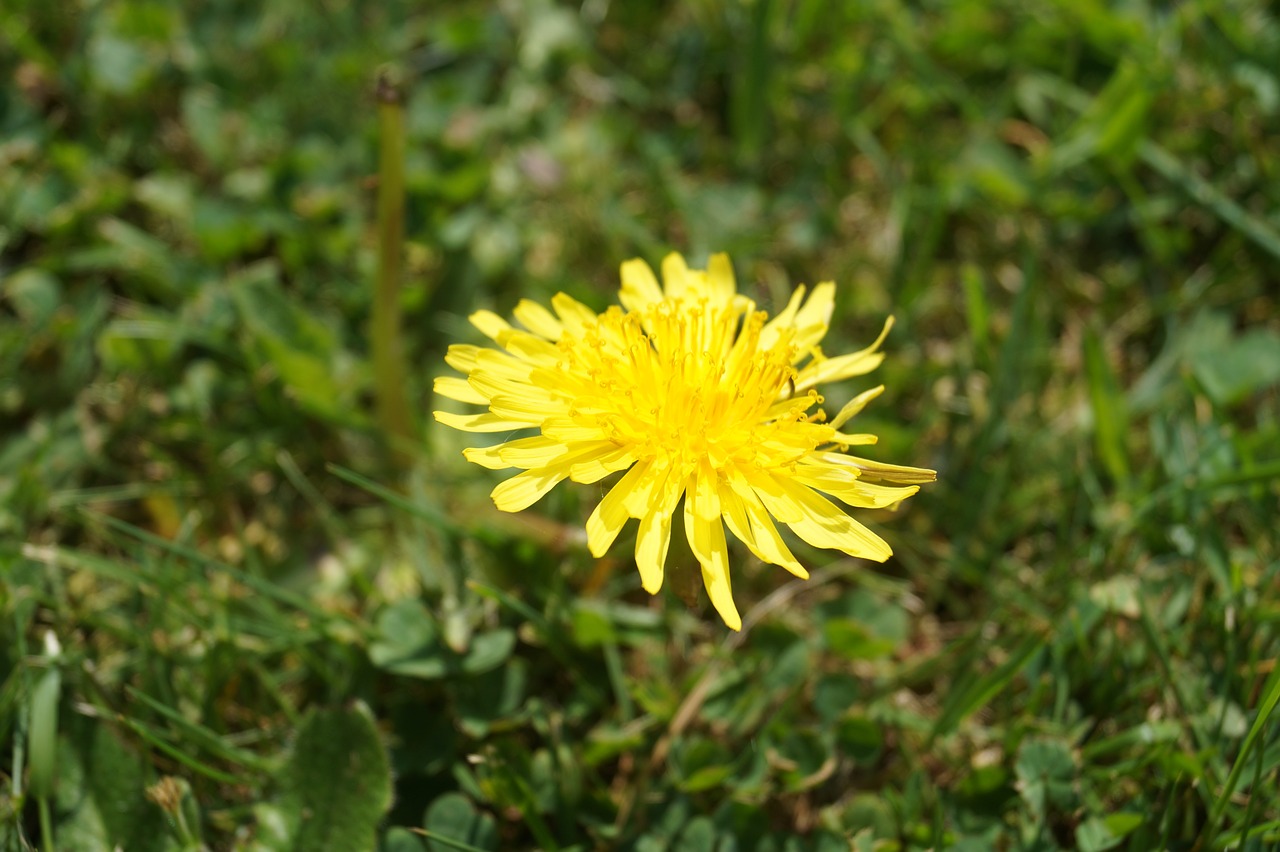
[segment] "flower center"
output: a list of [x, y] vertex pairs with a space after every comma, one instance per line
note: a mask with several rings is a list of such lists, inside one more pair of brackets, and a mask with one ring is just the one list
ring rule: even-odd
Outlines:
[[664, 299], [637, 313], [610, 308], [577, 336], [561, 336], [558, 389], [569, 397], [571, 417], [582, 425], [596, 428], [619, 446], [628, 447], [639, 460], [661, 458], [677, 470], [690, 471], [703, 461], [718, 469], [729, 463], [776, 464], [799, 458], [825, 440], [834, 430], [809, 420], [805, 412], [822, 401], [815, 391], [793, 398], [795, 376], [793, 331], [786, 329], [765, 348], [760, 341], [766, 315], [746, 305], [711, 305], [705, 298], [692, 303]]

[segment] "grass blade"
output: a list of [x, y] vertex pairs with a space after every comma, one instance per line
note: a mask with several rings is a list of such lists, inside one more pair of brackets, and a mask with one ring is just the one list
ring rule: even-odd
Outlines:
[[1203, 842], [1205, 835], [1217, 826], [1235, 789], [1240, 776], [1253, 749], [1263, 735], [1272, 714], [1280, 702], [1280, 666], [1274, 667], [1266, 683], [1258, 708], [1258, 713], [1243, 742], [1222, 789], [1214, 803], [1209, 818], [1204, 827], [1199, 845]]
[[1045, 640], [1037, 636], [1029, 636], [1018, 645], [1005, 663], [969, 684], [950, 701], [938, 718], [929, 736], [930, 741], [954, 731], [963, 720], [991, 701], [998, 694], [1005, 689], [1030, 661], [1034, 655], [1045, 647]]

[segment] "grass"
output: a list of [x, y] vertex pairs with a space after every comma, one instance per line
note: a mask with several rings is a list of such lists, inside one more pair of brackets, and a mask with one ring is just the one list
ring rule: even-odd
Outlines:
[[[1270, 849], [1280, 838], [1277, 509], [1280, 496], [1280, 327], [1277, 323], [1280, 20], [1266, 4], [867, 3], [457, 4], [427, 12], [402, 2], [365, 6], [94, 4], [71, 15], [19, 0], [0, 16], [0, 683], [0, 849], [742, 849]], [[622, 259], [729, 250], [744, 290], [776, 309], [799, 281], [838, 281], [832, 351], [863, 345], [892, 311], [884, 396], [857, 417], [890, 460], [938, 468], [941, 477], [899, 512], [868, 515], [896, 552], [883, 568], [797, 546], [814, 576], [805, 584], [738, 554], [734, 582], [745, 630], [728, 635], [704, 599], [644, 595], [624, 543], [602, 561], [589, 557], [581, 527], [599, 494], [563, 486], [520, 516], [498, 514], [486, 496], [497, 478], [461, 460], [465, 438], [429, 421], [431, 381], [450, 342], [477, 342], [464, 316], [564, 291], [598, 309], [612, 302]], [[403, 115], [374, 95], [380, 73], [402, 86]], [[405, 238], [401, 270], [379, 239], [399, 222]], [[829, 389], [832, 411], [867, 385]]]

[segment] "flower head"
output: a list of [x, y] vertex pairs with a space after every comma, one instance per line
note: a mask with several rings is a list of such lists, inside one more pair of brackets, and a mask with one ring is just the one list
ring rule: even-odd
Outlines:
[[737, 291], [728, 256], [712, 255], [706, 271], [690, 269], [677, 253], [662, 263], [663, 287], [644, 260], [623, 263], [619, 303], [599, 315], [562, 292], [552, 299], [552, 310], [523, 299], [513, 311], [522, 331], [487, 310], [473, 314], [470, 321], [501, 348], [451, 345], [445, 360], [467, 378], [438, 377], [434, 390], [444, 397], [488, 407], [483, 413], [466, 415], [436, 411], [437, 421], [471, 432], [538, 431], [494, 446], [464, 450], [467, 460], [492, 469], [523, 469], [491, 492], [498, 509], [514, 512], [529, 507], [563, 479], [589, 484], [626, 470], [586, 520], [588, 546], [596, 557], [604, 555], [630, 517], [639, 520], [635, 556], [644, 589], [654, 594], [661, 588], [673, 517], [682, 499], [685, 531], [711, 601], [728, 626], [740, 630], [741, 620], [732, 597], [725, 526], [758, 557], [805, 579], [807, 572], [789, 551], [774, 522], [781, 522], [809, 544], [879, 561], [891, 556], [889, 545], [822, 494], [854, 507], [891, 507], [936, 477], [933, 471], [872, 461], [843, 452], [849, 447], [876, 443], [874, 435], [841, 432], [843, 425], [884, 389], [881, 385], [855, 397], [828, 423], [816, 386], [870, 372], [884, 359], [878, 348], [892, 325], [891, 319], [871, 347], [831, 358], [819, 349], [834, 307], [834, 283], [817, 284], [806, 301], [803, 285], [773, 320]]

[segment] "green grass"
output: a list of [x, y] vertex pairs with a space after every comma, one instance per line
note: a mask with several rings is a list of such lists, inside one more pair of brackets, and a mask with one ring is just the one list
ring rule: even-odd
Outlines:
[[[0, 850], [621, 849], [625, 850], [1264, 849], [1280, 844], [1280, 555], [1274, 529], [1280, 503], [1280, 17], [1265, 3], [780, 2], [421, 4], [81, 4], [76, 11], [16, 0], [0, 18]], [[431, 384], [450, 342], [479, 342], [465, 315], [566, 292], [599, 310], [614, 300], [619, 262], [677, 249], [696, 261], [729, 250], [743, 291], [777, 309], [797, 282], [838, 281], [830, 352], [863, 346], [893, 312], [887, 362], [865, 383], [826, 389], [829, 411], [881, 380], [889, 390], [857, 418], [885, 460], [938, 468], [940, 478], [898, 512], [865, 515], [896, 549], [883, 568], [796, 545], [814, 577], [805, 584], [737, 553], [733, 584], [746, 629], [730, 635], [703, 598], [682, 601], [678, 552], [662, 595], [643, 593], [624, 538], [607, 559], [591, 559], [581, 529], [599, 488], [562, 486], [520, 516], [498, 514], [486, 496], [499, 477], [462, 461], [467, 438], [431, 422]], [[380, 143], [402, 124], [374, 96], [380, 73], [403, 82], [403, 173], [380, 166]], [[379, 211], [404, 229], [403, 270], [380, 250]]]

